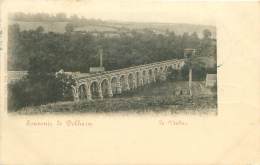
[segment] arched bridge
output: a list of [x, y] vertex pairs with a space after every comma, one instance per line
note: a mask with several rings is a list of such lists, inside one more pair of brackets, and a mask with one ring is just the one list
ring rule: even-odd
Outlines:
[[85, 99], [90, 100], [100, 98], [98, 99], [102, 99], [105, 97], [113, 97], [113, 95], [120, 94], [126, 91], [133, 90], [141, 86], [155, 82], [159, 80], [166, 80], [166, 73], [169, 68], [177, 69], [181, 69], [184, 64], [184, 59], [176, 59], [174, 60], [170, 60], [159, 62], [142, 65], [115, 70], [89, 74], [84, 76], [76, 76], [74, 77], [76, 85], [72, 87], [73, 89], [74, 100], [76, 101]]

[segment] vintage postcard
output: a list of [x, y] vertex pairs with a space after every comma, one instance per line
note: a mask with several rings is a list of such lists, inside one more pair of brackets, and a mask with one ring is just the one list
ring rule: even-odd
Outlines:
[[260, 40], [260, 4], [256, 2], [217, 2], [203, 1], [187, 2], [158, 0], [153, 1], [99, 0], [94, 1], [82, 0], [73, 1], [65, 0], [19, 1], [2, 1], [1, 12], [1, 95], [0, 164], [6, 165], [21, 164], [169, 164], [241, 164], [256, 165], [260, 164], [260, 136], [259, 129], [260, 69], [258, 65], [260, 58], [258, 49]]
[[152, 18], [140, 20], [113, 17], [109, 18], [102, 16], [85, 13], [47, 12], [17, 12], [8, 13], [7, 82], [8, 101], [7, 108], [9, 113], [27, 114], [42, 113], [93, 113], [114, 112], [139, 113], [154, 112], [159, 113], [167, 111], [171, 113], [210, 113], [217, 114], [217, 46], [216, 27], [214, 18], [196, 23], [182, 22], [157, 20], [153, 22]]

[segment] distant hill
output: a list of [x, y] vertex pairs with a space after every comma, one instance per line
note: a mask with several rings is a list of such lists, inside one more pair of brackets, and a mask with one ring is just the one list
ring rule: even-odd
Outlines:
[[10, 20], [9, 23], [10, 25], [15, 24], [19, 24], [20, 28], [21, 31], [26, 30], [33, 30], [40, 26], [42, 26], [43, 27], [45, 32], [49, 32], [64, 33], [65, 31], [65, 26], [69, 23], [73, 23], [75, 26], [74, 30], [77, 31], [85, 31], [92, 32], [99, 31], [97, 32], [108, 31], [119, 31], [120, 29], [124, 31], [128, 31], [135, 30], [139, 31], [145, 29], [150, 29], [159, 33], [165, 33], [166, 31], [170, 32], [174, 31], [175, 33], [176, 34], [181, 35], [186, 32], [191, 33], [196, 32], [200, 38], [201, 36], [202, 38], [202, 33], [204, 29], [207, 29], [211, 31], [213, 39], [214, 38], [216, 38], [216, 29], [214, 26], [202, 25], [189, 24], [179, 23], [149, 23], [129, 22], [107, 21], [95, 22], [87, 23], [89, 22], [78, 23], [80, 22], [75, 23], [67, 21], [43, 21], [39, 22], [29, 21], [24, 21]]
[[148, 23], [130, 22], [123, 22], [121, 23], [115, 24], [114, 26], [120, 27], [124, 27], [130, 29], [151, 29], [161, 31], [167, 31], [165, 30], [173, 31], [177, 34], [182, 34], [186, 32], [191, 33], [195, 32], [200, 36], [198, 37], [202, 37], [202, 33], [204, 29], [207, 29], [211, 31], [213, 39], [214, 38], [216, 38], [216, 28], [215, 26], [203, 25], [190, 24], [182, 23]]
[[34, 30], [38, 28], [40, 26], [42, 26], [43, 27], [45, 32], [49, 32], [64, 33], [65, 31], [65, 26], [66, 26], [68, 22], [64, 21], [60, 22], [34, 22], [18, 21], [9, 21], [9, 25], [16, 24], [18, 24], [20, 28], [21, 31], [26, 30]]

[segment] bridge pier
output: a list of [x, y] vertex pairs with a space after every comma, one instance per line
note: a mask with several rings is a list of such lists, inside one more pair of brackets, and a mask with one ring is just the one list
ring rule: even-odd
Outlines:
[[117, 94], [121, 94], [122, 93], [122, 89], [120, 81], [120, 77], [119, 76], [117, 77], [116, 88]]
[[138, 78], [137, 86], [139, 87], [143, 86], [143, 79], [142, 72], [140, 72]]
[[98, 94], [100, 99], [103, 100], [103, 97], [101, 84], [100, 82], [98, 89]]
[[136, 89], [137, 87], [137, 80], [134, 75], [133, 82], [133, 89]]
[[152, 78], [153, 82], [156, 82], [156, 77], [154, 71], [152, 71]]
[[130, 89], [128, 77], [127, 75], [125, 79], [126, 91], [129, 91]]
[[161, 79], [162, 81], [166, 81], [167, 78], [166, 75], [165, 71], [162, 71], [161, 75]]
[[72, 90], [74, 101], [77, 101], [75, 102], [79, 101], [79, 96], [78, 87], [72, 86]]
[[147, 70], [146, 71], [146, 76], [145, 74], [146, 84], [150, 84], [152, 79], [150, 77], [150, 73], [149, 69]]
[[108, 95], [109, 97], [113, 97], [113, 93], [111, 83], [111, 81], [109, 79], [108, 86]]
[[87, 91], [86, 89], [87, 93], [87, 100], [90, 101], [92, 100], [92, 96], [90, 86], [90, 84], [87, 85]]
[[150, 84], [151, 82], [149, 76], [147, 76], [147, 84]]
[[146, 85], [147, 83], [147, 79], [146, 75], [143, 75], [142, 78], [142, 82], [143, 80], [142, 86]]
[[149, 75], [150, 76], [149, 70], [146, 71], [146, 77], [145, 75], [147, 84], [150, 84], [151, 83], [150, 79]]

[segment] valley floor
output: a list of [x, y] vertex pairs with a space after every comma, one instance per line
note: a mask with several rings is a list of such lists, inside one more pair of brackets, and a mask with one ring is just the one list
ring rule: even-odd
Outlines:
[[184, 81], [179, 81], [177, 82], [164, 82], [152, 84], [137, 89], [133, 91], [130, 91], [118, 96], [114, 96], [113, 98], [107, 98], [103, 100], [88, 101], [72, 102], [61, 102], [53, 103], [45, 105], [30, 107], [26, 107], [16, 111], [20, 114], [32, 114], [53, 113], [57, 114], [72, 113], [139, 113], [167, 113], [174, 114], [178, 113], [193, 114], [217, 114], [217, 88], [205, 88], [205, 82], [193, 82], [193, 89], [192, 87], [193, 97], [189, 96], [188, 91], [188, 82]]

